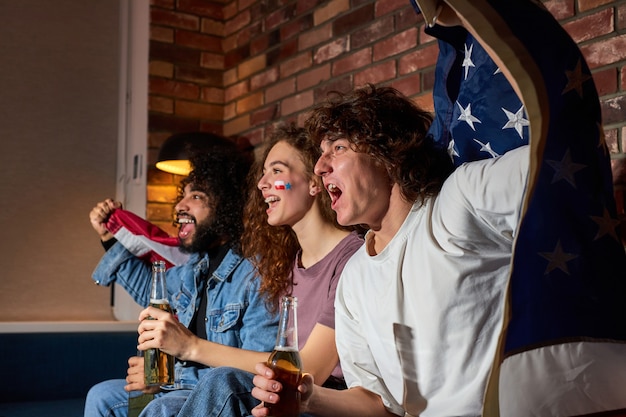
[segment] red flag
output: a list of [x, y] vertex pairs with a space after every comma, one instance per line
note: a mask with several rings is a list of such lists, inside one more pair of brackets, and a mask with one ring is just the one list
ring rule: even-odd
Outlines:
[[121, 209], [117, 209], [111, 215], [107, 222], [106, 227], [123, 246], [136, 256], [148, 262], [152, 262], [158, 260], [164, 260], [168, 267], [185, 263], [190, 256], [180, 251], [178, 238], [170, 236], [167, 232], [131, 212]]

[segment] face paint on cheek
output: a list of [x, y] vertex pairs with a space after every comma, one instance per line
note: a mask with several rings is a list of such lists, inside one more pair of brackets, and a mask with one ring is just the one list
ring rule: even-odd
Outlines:
[[291, 185], [289, 182], [285, 183], [284, 181], [275, 181], [274, 184], [275, 189], [278, 190], [289, 190], [291, 189]]

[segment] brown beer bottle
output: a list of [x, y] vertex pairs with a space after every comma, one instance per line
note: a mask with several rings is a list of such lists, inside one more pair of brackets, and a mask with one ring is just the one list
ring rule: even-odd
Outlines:
[[[144, 373], [145, 383], [147, 386], [156, 385], [174, 385], [175, 381], [174, 374], [174, 367], [175, 359], [173, 356], [154, 348], [148, 349], [144, 352]], [[150, 306], [155, 307], [168, 312], [172, 311], [168, 301], [165, 277], [165, 273], [166, 269], [164, 261], [154, 261], [152, 267], [152, 284], [150, 298]]]
[[297, 323], [297, 297], [283, 297], [281, 301], [281, 307], [278, 332], [275, 347], [268, 360], [268, 365], [275, 372], [275, 379], [281, 383], [282, 389], [279, 393], [279, 402], [275, 404], [266, 404], [269, 410], [269, 417], [295, 417], [299, 416], [300, 400], [300, 393], [297, 388], [301, 378], [302, 366], [298, 348]]

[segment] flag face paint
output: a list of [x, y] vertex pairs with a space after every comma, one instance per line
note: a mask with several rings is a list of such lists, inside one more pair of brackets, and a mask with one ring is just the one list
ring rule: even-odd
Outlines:
[[275, 181], [274, 184], [274, 188], [277, 190], [289, 190], [291, 189], [291, 185], [289, 182], [285, 183], [284, 181]]

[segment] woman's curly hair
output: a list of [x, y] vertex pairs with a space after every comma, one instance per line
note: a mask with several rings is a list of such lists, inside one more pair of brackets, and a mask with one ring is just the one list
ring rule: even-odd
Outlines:
[[334, 141], [341, 138], [346, 139], [352, 144], [355, 151], [366, 153], [385, 167], [391, 180], [400, 186], [402, 196], [406, 201], [423, 203], [425, 199], [438, 194], [444, 181], [453, 170], [453, 165], [445, 149], [437, 144], [427, 133], [432, 121], [432, 115], [418, 108], [413, 102], [391, 87], [378, 87], [370, 84], [346, 94], [335, 92], [330, 94], [328, 100], [315, 108], [305, 125], [314, 141], [319, 144], [324, 140]]
[[[297, 255], [301, 248], [295, 233], [289, 226], [272, 226], [268, 224], [266, 211], [267, 205], [264, 201], [262, 194], [257, 187], [258, 182], [263, 174], [263, 166], [267, 157], [273, 146], [280, 142], [285, 142], [295, 149], [303, 163], [308, 174], [322, 185], [320, 178], [314, 174], [314, 167], [321, 153], [319, 146], [311, 141], [305, 129], [297, 127], [293, 123], [278, 125], [269, 139], [265, 144], [262, 153], [253, 166], [250, 172], [248, 184], [248, 198], [244, 211], [244, 232], [242, 236], [242, 249], [245, 256], [252, 260], [261, 279], [260, 291], [263, 293], [269, 308], [275, 311], [281, 296], [291, 293], [293, 284], [292, 279], [292, 272]], [[339, 225], [336, 220], [336, 214], [331, 208], [330, 196], [324, 191], [317, 194], [318, 204], [325, 222], [333, 223], [339, 229], [352, 230]]]
[[247, 177], [250, 167], [250, 158], [243, 152], [239, 150], [235, 143], [225, 138], [214, 136], [207, 145], [190, 156], [190, 162], [192, 170], [188, 176], [181, 181], [178, 191], [178, 199], [182, 198], [183, 190], [187, 184], [191, 184], [191, 189], [204, 192], [208, 197], [210, 207], [215, 216], [213, 227], [216, 233], [229, 239], [227, 245], [236, 253], [241, 254], [241, 237], [243, 230], [243, 209], [246, 197], [245, 193]]

